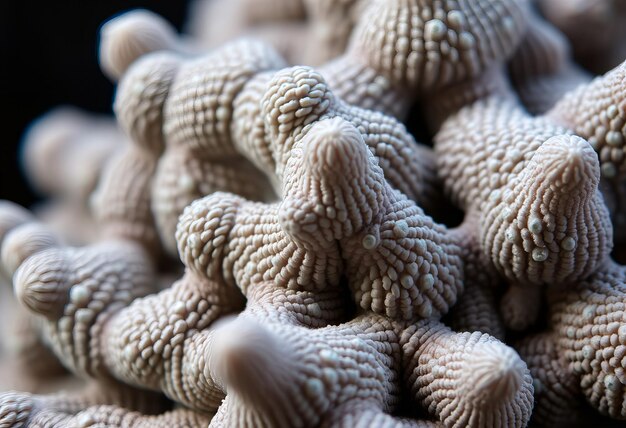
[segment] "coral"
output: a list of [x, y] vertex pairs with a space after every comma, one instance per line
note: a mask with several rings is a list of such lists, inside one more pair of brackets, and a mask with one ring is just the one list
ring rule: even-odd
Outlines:
[[499, 275], [482, 251], [476, 235], [474, 231], [478, 228], [478, 215], [471, 213], [465, 217], [462, 224], [453, 232], [462, 251], [461, 256], [463, 261], [464, 283], [464, 290], [457, 302], [443, 320], [454, 330], [464, 332], [473, 332], [478, 331], [489, 334], [498, 339], [503, 340], [505, 336], [505, 327], [498, 312], [498, 290], [501, 281]]
[[426, 322], [409, 327], [404, 333], [403, 341], [403, 353], [408, 359], [408, 381], [411, 393], [431, 411], [435, 411], [446, 426], [526, 426], [533, 406], [531, 377], [526, 365], [515, 352], [487, 334], [477, 332], [471, 333], [454, 333], [447, 327]]
[[[217, 269], [221, 261], [214, 256], [205, 260], [198, 251], [213, 254], [215, 245], [224, 241], [230, 252], [225, 254], [222, 269], [225, 280], [233, 278], [244, 292], [254, 278], [270, 279], [287, 288], [303, 287], [309, 291], [338, 285], [343, 263], [358, 304], [362, 307], [394, 317], [411, 318], [417, 313], [426, 316], [445, 313], [456, 298], [462, 274], [458, 248], [441, 227], [435, 224], [411, 201], [398, 192], [391, 189], [357, 129], [344, 119], [335, 118], [316, 122], [299, 142], [291, 148], [285, 179], [282, 202], [268, 207], [247, 202], [240, 198], [217, 193], [190, 204], [181, 218], [177, 234], [180, 254], [187, 265], [208, 273]], [[223, 225], [215, 220], [223, 213], [234, 219]], [[226, 227], [224, 238], [209, 229]], [[248, 226], [237, 228], [237, 222]], [[345, 175], [352, 169], [354, 176]], [[370, 269], [364, 269], [363, 260]]]
[[[241, 197], [218, 192], [192, 203], [182, 215], [177, 232], [180, 255], [187, 268], [184, 277], [171, 287], [155, 295], [130, 301], [143, 292], [146, 260], [134, 262], [133, 255], [110, 243], [77, 250], [63, 248], [36, 252], [19, 267], [14, 280], [18, 297], [29, 309], [45, 317], [46, 338], [64, 364], [79, 373], [98, 378], [110, 376], [133, 385], [161, 391], [193, 409], [209, 413], [221, 407], [215, 418], [222, 424], [286, 425], [297, 421], [304, 426], [318, 425], [330, 411], [353, 400], [370, 402], [384, 414], [399, 406], [400, 372], [404, 363], [411, 372], [420, 358], [429, 360], [444, 373], [449, 364], [456, 368], [458, 363], [410, 346], [401, 358], [403, 320], [445, 314], [459, 291], [462, 266], [458, 248], [444, 228], [433, 223], [413, 202], [389, 187], [378, 164], [355, 126], [340, 117], [316, 122], [304, 138], [291, 148], [281, 206], [250, 202]], [[500, 425], [523, 426], [530, 416], [531, 384], [525, 365], [511, 349], [487, 335], [479, 335], [494, 351], [493, 364], [507, 368], [495, 374], [492, 382], [505, 384], [503, 395], [473, 397], [473, 388], [451, 387], [465, 410], [458, 416], [430, 408], [429, 412], [448, 427], [477, 417], [472, 414], [498, 415]], [[350, 287], [362, 308], [382, 313], [358, 316], [339, 325], [330, 325], [348, 317], [339, 282], [342, 272], [348, 273]], [[482, 360], [482, 347], [448, 330], [444, 339], [437, 333], [437, 348], [448, 346]], [[234, 324], [216, 328], [212, 325], [218, 318], [242, 306], [238, 288], [247, 298], [246, 308]], [[419, 375], [422, 392], [416, 395], [417, 402], [440, 401], [427, 375]], [[307, 212], [311, 203], [331, 190], [330, 182], [346, 191], [316, 204], [327, 204], [326, 210]], [[314, 375], [320, 371], [319, 361], [296, 357], [315, 354], [329, 365], [327, 385]], [[373, 273], [350, 263], [371, 256], [381, 270]], [[388, 258], [389, 251], [400, 243], [403, 248], [398, 253], [406, 267]], [[356, 211], [354, 195], [372, 203]], [[83, 285], [74, 272], [83, 272], [92, 280]], [[427, 320], [425, 330], [446, 328]], [[353, 166], [354, 177], [337, 175]], [[112, 272], [128, 279], [109, 282]], [[373, 227], [377, 236], [363, 233]], [[337, 392], [324, 396], [324, 388]], [[80, 331], [78, 338], [65, 332]], [[264, 385], [263, 396], [255, 385]], [[269, 393], [274, 397], [270, 402], [264, 398]], [[229, 395], [220, 405], [225, 390]], [[477, 426], [488, 422], [476, 419]]]
[[368, 0], [197, 0], [192, 4], [187, 29], [202, 46], [212, 48], [243, 36], [257, 38], [274, 46], [291, 64], [319, 65], [340, 55], [344, 52], [353, 28]]
[[557, 0], [536, 0], [537, 6], [547, 19], [569, 39], [572, 45], [575, 59], [587, 68], [596, 73], [602, 73], [616, 66], [623, 61], [626, 53], [626, 45], [624, 41], [624, 30], [623, 21], [626, 14], [626, 8], [620, 0], [574, 0], [564, 3]]
[[28, 421], [28, 426], [37, 427], [64, 427], [69, 426], [92, 427], [117, 427], [140, 428], [179, 428], [208, 426], [211, 418], [186, 409], [178, 409], [169, 411], [156, 415], [148, 415], [135, 411], [130, 411], [126, 408], [112, 405], [95, 405], [84, 408], [74, 414], [55, 410], [47, 410], [39, 413]]
[[535, 13], [531, 13], [525, 36], [508, 64], [509, 71], [512, 83], [528, 111], [533, 114], [541, 114], [547, 111], [568, 92], [580, 85], [588, 83], [592, 77], [571, 60], [569, 43], [561, 33]]
[[[279, 151], [288, 153], [293, 141], [302, 137], [314, 121], [337, 116], [344, 117], [363, 130], [364, 139], [378, 157], [392, 185], [428, 208], [436, 206], [436, 179], [429, 150], [418, 145], [402, 125], [388, 117], [348, 105], [335, 97], [320, 74], [307, 67], [296, 67], [271, 74], [263, 71], [282, 67], [283, 62], [270, 48], [261, 43], [244, 40], [232, 43], [190, 60], [178, 59], [173, 54], [159, 53], [145, 56], [131, 66], [120, 83], [116, 98], [116, 112], [120, 122], [135, 142], [164, 142], [164, 153], [159, 155], [156, 147], [152, 147], [152, 160], [159, 156], [154, 178], [151, 206], [161, 239], [172, 255], [176, 249], [172, 238], [178, 216], [184, 207], [197, 198], [215, 191], [231, 191], [253, 199], [269, 199], [271, 193], [265, 177], [269, 177], [276, 191], [280, 190], [281, 175], [287, 160]], [[143, 123], [145, 109], [158, 112], [150, 123]], [[136, 92], [137, 81], [148, 87], [145, 92]], [[197, 112], [201, 105], [209, 108], [201, 114]], [[198, 85], [202, 86], [202, 91], [188, 89]], [[183, 164], [186, 174], [178, 174]]]
[[405, 118], [409, 108], [421, 97], [477, 77], [489, 69], [503, 63], [513, 54], [526, 29], [526, 9], [524, 1], [482, 0], [469, 2], [461, 1], [442, 2], [417, 0], [373, 0], [368, 2], [359, 18], [345, 53], [324, 66], [320, 70], [336, 93], [349, 103], [370, 109], [381, 111], [399, 118]]
[[585, 280], [572, 285], [565, 290], [555, 290], [549, 293], [549, 331], [524, 338], [517, 346], [533, 374], [536, 393], [536, 406], [533, 417], [536, 423], [542, 426], [551, 426], [558, 423], [571, 423], [576, 417], [576, 412], [583, 396], [596, 409], [602, 413], [618, 419], [626, 419], [626, 380], [624, 376], [624, 353], [626, 349], [625, 322], [624, 318], [626, 267], [608, 260], [598, 271]]
[[[611, 260], [623, 259], [624, 187], [624, 64], [594, 79], [571, 58], [583, 45], [556, 29], [568, 25], [569, 6], [558, 12], [546, 1], [536, 1], [549, 19], [545, 21], [526, 0], [435, 1], [431, 0], [214, 0], [197, 2], [191, 37], [180, 34], [162, 17], [141, 9], [119, 15], [101, 26], [99, 52], [100, 68], [117, 86], [114, 102], [115, 123], [63, 109], [41, 119], [25, 137], [24, 163], [31, 181], [63, 208], [59, 217], [77, 225], [69, 231], [52, 218], [0, 200], [0, 265], [3, 282], [11, 282], [18, 306], [0, 301], [7, 317], [20, 324], [22, 339], [2, 324], [0, 377], [19, 378], [14, 391], [0, 393], [1, 427], [228, 427], [497, 427], [558, 426], [626, 420], [626, 267]], [[63, 366], [74, 385], [69, 392], [49, 394], [51, 372]]]
[[[208, 48], [219, 46], [241, 36], [249, 36], [265, 29], [278, 29], [273, 33], [284, 37], [285, 29], [294, 24], [298, 26], [297, 32], [308, 33], [304, 21], [306, 17], [305, 6], [303, 0], [194, 0], [191, 7], [187, 24], [188, 30], [201, 44]], [[277, 39], [273, 37], [265, 41], [273, 41]]]
[[[48, 381], [66, 372], [42, 341], [35, 320], [21, 306], [16, 306], [13, 297], [2, 289], [1, 294], [0, 306], [6, 318], [2, 331], [0, 351], [4, 364], [10, 364], [12, 368], [9, 379], [3, 375], [3, 381], [10, 385], [17, 386], [28, 386], [32, 389], [37, 389], [41, 386], [42, 380]], [[5, 278], [11, 278], [15, 270], [31, 253], [57, 244], [58, 237], [39, 225], [29, 211], [19, 206], [3, 200], [0, 204], [0, 241], [2, 245], [0, 269], [0, 287], [5, 288]], [[28, 234], [31, 239], [24, 240], [19, 237]]]
[[[466, 107], [445, 121], [435, 139], [438, 166], [446, 191], [463, 210], [480, 212], [480, 224], [477, 231], [483, 252], [491, 262], [509, 281], [528, 289], [538, 285], [553, 285], [574, 282], [587, 276], [596, 270], [610, 252], [612, 245], [612, 228], [607, 209], [599, 192], [600, 168], [594, 151], [586, 141], [543, 117], [529, 117], [514, 99], [504, 94], [495, 94]], [[581, 223], [586, 225], [583, 233], [578, 232]]]
[[613, 417], [626, 418], [626, 379], [623, 359], [626, 348], [625, 289], [626, 272], [625, 267], [608, 262], [608, 265], [578, 285], [572, 293], [554, 293], [550, 316], [556, 337], [555, 341], [568, 365], [568, 370], [579, 379], [581, 389], [587, 399], [595, 408]]
[[[127, 409], [135, 409], [145, 414], [152, 414], [160, 412], [167, 408], [167, 403], [155, 394], [142, 392], [135, 390], [131, 391], [124, 386], [112, 382], [90, 383], [78, 393], [67, 393], [63, 392], [49, 395], [36, 395], [12, 391], [0, 393], [0, 426], [17, 428], [26, 427], [35, 427], [92, 426], [99, 419], [109, 420], [115, 426], [125, 426], [134, 419], [145, 420], [149, 421], [162, 418], [167, 419], [167, 414], [163, 416], [145, 416], [141, 417]], [[98, 403], [113, 403], [109, 406], [98, 406]], [[73, 418], [73, 413], [80, 413]]]
[[626, 112], [624, 82], [624, 77], [626, 73], [626, 63], [622, 63], [614, 69], [588, 83], [579, 87], [565, 95], [547, 114], [549, 118], [572, 129], [580, 136], [587, 139], [598, 153], [602, 166], [603, 176], [609, 179], [617, 178], [623, 178], [626, 168], [625, 154], [626, 142]]
[[67, 241], [80, 245], [97, 240], [95, 221], [89, 207], [91, 194], [98, 183], [101, 173], [109, 159], [125, 146], [126, 140], [114, 121], [106, 117], [100, 117], [69, 107], [59, 107], [36, 120], [24, 137], [23, 146], [23, 161], [27, 176], [39, 192], [49, 198], [44, 205], [37, 208], [37, 215], [55, 228]]
[[309, 27], [307, 34], [306, 48], [299, 63], [314, 65], [320, 65], [339, 56], [344, 53], [353, 29], [370, 0], [303, 0]]
[[118, 16], [104, 23], [100, 29], [99, 52], [99, 62], [101, 70], [113, 81], [118, 81], [132, 63], [138, 58], [148, 53], [163, 50], [184, 51], [192, 51], [191, 47], [179, 40], [175, 28], [162, 17], [147, 10], [137, 9]]

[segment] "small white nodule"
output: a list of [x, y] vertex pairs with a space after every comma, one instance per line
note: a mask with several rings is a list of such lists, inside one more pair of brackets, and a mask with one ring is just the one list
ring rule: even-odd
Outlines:
[[532, 257], [534, 261], [538, 262], [542, 262], [548, 259], [548, 250], [545, 248], [534, 248], [532, 252]]
[[377, 244], [377, 240], [375, 236], [371, 234], [367, 234], [362, 240], [362, 244], [365, 249], [370, 250], [375, 248]]

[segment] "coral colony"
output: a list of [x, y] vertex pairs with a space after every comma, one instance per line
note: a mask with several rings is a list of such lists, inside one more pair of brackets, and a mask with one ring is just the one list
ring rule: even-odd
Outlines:
[[139, 9], [105, 22], [100, 33], [100, 67], [117, 85], [113, 120], [61, 108], [38, 120], [24, 138], [24, 164], [31, 181], [50, 201], [33, 213], [8, 201], [0, 202], [2, 338], [0, 427], [487, 427], [620, 426], [626, 418], [626, 266], [620, 264], [626, 243], [626, 67], [626, 5], [621, 1], [599, 0], [211, 0], [195, 3], [189, 36], [180, 36], [163, 18]]

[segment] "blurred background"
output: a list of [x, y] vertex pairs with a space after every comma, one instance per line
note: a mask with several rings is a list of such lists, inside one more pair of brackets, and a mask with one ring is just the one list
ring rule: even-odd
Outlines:
[[3, 131], [0, 152], [0, 199], [9, 199], [28, 207], [40, 198], [29, 186], [21, 170], [19, 151], [21, 137], [31, 122], [54, 107], [60, 105], [73, 105], [94, 113], [111, 113], [114, 86], [101, 72], [98, 66], [97, 53], [98, 29], [103, 22], [112, 16], [127, 10], [141, 7], [160, 13], [180, 30], [187, 15], [187, 1], [158, 0], [148, 1], [124, 0], [88, 1], [80, 0], [61, 1], [20, 0], [16, 1], [0, 1], [0, 95], [2, 102], [0, 109], [0, 125]]

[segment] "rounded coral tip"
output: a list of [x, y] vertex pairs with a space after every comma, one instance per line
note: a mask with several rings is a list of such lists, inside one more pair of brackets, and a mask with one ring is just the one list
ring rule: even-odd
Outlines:
[[368, 163], [368, 150], [360, 133], [351, 123], [339, 117], [316, 123], [306, 135], [304, 143], [304, 155], [308, 169], [314, 174], [320, 176], [352, 174], [359, 177]]
[[571, 135], [563, 135], [549, 138], [534, 155], [543, 166], [547, 173], [548, 179], [552, 180], [555, 186], [565, 192], [573, 191], [581, 187], [597, 186], [600, 179], [600, 168], [596, 153], [587, 141], [577, 136]]
[[66, 302], [69, 297], [67, 275], [63, 259], [58, 257], [53, 250], [46, 250], [29, 257], [17, 270], [13, 278], [14, 289], [17, 299], [25, 305], [29, 310], [53, 320], [57, 319], [62, 313]]
[[214, 350], [215, 360], [211, 361], [218, 379], [242, 396], [244, 400], [254, 400], [260, 390], [267, 390], [276, 380], [271, 373], [282, 370], [280, 364], [281, 359], [273, 335], [259, 324], [241, 319], [236, 319], [225, 323], [217, 329], [215, 337], [215, 346]]
[[139, 9], [128, 12], [113, 18], [102, 25], [100, 32], [99, 59], [102, 71], [110, 78], [116, 81], [124, 74], [127, 69], [137, 58], [148, 53], [163, 50], [173, 49], [176, 45], [176, 31], [168, 22], [158, 15], [146, 10]]
[[12, 275], [25, 260], [32, 255], [45, 249], [59, 245], [59, 239], [50, 229], [41, 223], [34, 222], [25, 224], [16, 228], [7, 234], [2, 245], [0, 253], [0, 259], [7, 273]]
[[511, 400], [520, 389], [527, 371], [526, 365], [515, 351], [496, 342], [496, 343], [483, 345], [468, 357], [467, 364], [466, 380], [464, 384], [471, 385], [471, 394], [475, 395], [475, 399], [493, 403]]

